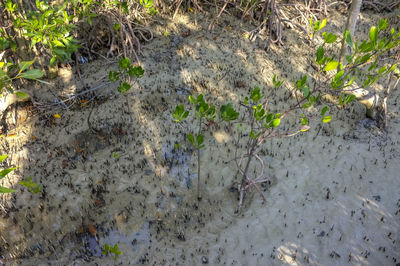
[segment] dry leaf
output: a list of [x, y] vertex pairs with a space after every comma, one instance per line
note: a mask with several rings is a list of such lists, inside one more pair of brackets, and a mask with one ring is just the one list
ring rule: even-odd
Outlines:
[[88, 229], [89, 233], [93, 236], [96, 236], [97, 232], [96, 227], [93, 225], [89, 225]]

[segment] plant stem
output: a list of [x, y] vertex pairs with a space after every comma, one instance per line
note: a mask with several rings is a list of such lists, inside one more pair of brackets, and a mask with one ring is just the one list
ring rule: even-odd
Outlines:
[[[197, 193], [197, 198], [200, 202], [201, 198], [200, 191], [200, 147], [197, 147], [197, 152], [198, 160], [197, 164], [198, 168], [197, 174], [198, 172]], [[200, 116], [199, 123], [198, 135], [200, 135], [201, 131], [202, 117], [203, 116]]]

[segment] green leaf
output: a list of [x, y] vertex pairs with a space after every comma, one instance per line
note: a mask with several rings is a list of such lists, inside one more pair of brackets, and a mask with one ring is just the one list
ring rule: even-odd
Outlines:
[[330, 116], [325, 116], [322, 120], [323, 123], [327, 123], [331, 121], [332, 117]]
[[308, 86], [303, 86], [302, 89], [303, 96], [308, 99], [308, 98], [310, 95], [310, 88], [309, 90]]
[[118, 31], [119, 30], [121, 25], [118, 23], [116, 25], [115, 23], [113, 27], [115, 31]]
[[34, 190], [30, 192], [34, 193], [39, 193], [40, 191], [40, 186], [42, 185], [38, 185], [33, 189]]
[[250, 133], [250, 137], [251, 139], [255, 139], [259, 137], [262, 133], [262, 131], [261, 131], [256, 134], [254, 133], [256, 132], [252, 131]]
[[386, 73], [387, 74], [391, 72], [396, 68], [397, 64], [393, 64], [388, 70]]
[[0, 162], [4, 161], [8, 156], [9, 155], [0, 155]]
[[378, 74], [382, 74], [383, 73], [387, 70], [387, 66], [384, 66], [380, 68], [379, 67]]
[[193, 134], [189, 133], [187, 137], [188, 141], [194, 145], [195, 143]]
[[110, 71], [109, 74], [109, 81], [113, 82], [119, 80], [119, 73], [116, 71]]
[[275, 116], [271, 113], [267, 115], [266, 118], [266, 123], [270, 123], [274, 117]]
[[117, 87], [118, 92], [123, 93], [124, 93], [130, 90], [131, 86], [131, 85], [126, 82], [122, 82], [120, 85], [120, 86]]
[[15, 190], [8, 188], [0, 186], [0, 193], [10, 193], [15, 192]]
[[272, 125], [270, 126], [275, 127], [279, 126], [280, 122], [280, 120], [281, 119], [277, 118], [272, 121]]
[[32, 69], [34, 70], [31, 70], [24, 72], [20, 74], [20, 77], [28, 79], [38, 79], [42, 77], [43, 77], [43, 72], [41, 70], [37, 69]]
[[326, 106], [324, 106], [321, 111], [321, 116], [323, 117], [326, 112], [328, 111], [328, 107]]
[[128, 74], [132, 77], [140, 78], [141, 77], [144, 75], [144, 69], [140, 66], [133, 66], [135, 67], [130, 66], [128, 72]]
[[379, 21], [378, 26], [379, 30], [385, 30], [387, 28], [388, 24], [387, 19], [383, 19]]
[[251, 98], [255, 104], [256, 103], [262, 98], [262, 95], [260, 91], [260, 88], [256, 86], [251, 92]]
[[31, 60], [33, 61], [24, 61], [19, 64], [19, 69], [20, 67], [19, 74], [21, 73], [32, 65], [35, 61], [36, 60]]
[[353, 75], [346, 85], [346, 87], [351, 86], [355, 80], [356, 76], [354, 75]]
[[300, 81], [299, 79], [296, 83], [297, 89], [301, 90], [304, 85], [306, 84], [307, 80], [307, 75], [304, 75]]
[[339, 62], [334, 60], [330, 62], [326, 64], [326, 65], [324, 69], [324, 71], [330, 71], [336, 69], [339, 63]]
[[51, 65], [49, 66], [54, 66], [55, 65], [57, 61], [57, 57], [55, 56], [54, 55], [51, 59], [49, 64]]
[[322, 64], [322, 60], [324, 56], [324, 48], [321, 46], [319, 46], [316, 53], [317, 61], [317, 63], [321, 65]]
[[196, 136], [196, 141], [199, 147], [202, 143], [203, 145], [204, 139], [204, 138], [202, 134], [200, 134]]
[[122, 69], [126, 69], [130, 66], [131, 62], [130, 64], [130, 59], [128, 58], [123, 58], [119, 60], [119, 67]]
[[328, 35], [325, 31], [323, 34], [323, 36], [325, 43], [330, 44], [330, 43], [334, 43], [337, 39], [337, 36], [336, 35], [332, 33], [328, 33]]
[[16, 93], [15, 91], [15, 95], [20, 99], [24, 99], [22, 100], [28, 99], [30, 98], [29, 94], [21, 91], [17, 91]]
[[355, 100], [356, 98], [356, 96], [354, 95], [347, 95], [343, 102], [343, 104], [346, 104], [351, 102]]
[[220, 117], [225, 121], [231, 121], [237, 119], [239, 115], [239, 113], [235, 111], [235, 110], [232, 105], [232, 103], [227, 103], [229, 104], [223, 105], [221, 106], [220, 111]]
[[273, 83], [275, 88], [279, 88], [284, 82], [284, 80], [279, 80], [278, 81], [277, 76], [278, 75], [274, 74], [273, 79]]
[[366, 62], [371, 58], [371, 54], [367, 53], [369, 54], [366, 54], [360, 59], [359, 64], [362, 64]]
[[[203, 105], [206, 105], [206, 103], [205, 103], [203, 94], [199, 94], [196, 99], [196, 102]], [[208, 106], [207, 104], [207, 108], [208, 110]]]
[[375, 44], [377, 42], [378, 32], [378, 28], [377, 28], [374, 26], [372, 26], [369, 33], [369, 38], [371, 42]]
[[352, 48], [353, 48], [353, 44], [351, 35], [350, 31], [346, 29], [346, 31], [344, 33], [344, 37], [346, 41], [347, 44]]
[[19, 167], [14, 167], [12, 168], [4, 169], [1, 171], [0, 172], [0, 179], [4, 178], [5, 176], [14, 170], [18, 168]]
[[195, 104], [195, 101], [192, 95], [189, 95], [189, 101], [193, 104]]
[[327, 19], [324, 19], [320, 24], [318, 30], [318, 31], [325, 27], [327, 22]]
[[243, 104], [246, 105], [248, 104], [249, 98], [246, 96], [244, 101]]
[[304, 127], [304, 125], [308, 125], [309, 122], [307, 118], [306, 117], [302, 117], [301, 119], [301, 123]]

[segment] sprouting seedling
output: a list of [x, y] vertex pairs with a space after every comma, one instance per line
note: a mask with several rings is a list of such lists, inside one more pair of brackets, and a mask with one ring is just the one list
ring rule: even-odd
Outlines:
[[273, 82], [273, 84], [275, 88], [279, 88], [283, 85], [284, 81], [285, 80], [280, 80], [278, 79], [276, 74], [275, 73], [272, 80]]
[[212, 121], [215, 119], [215, 106], [210, 106], [204, 99], [203, 95], [199, 94], [195, 99], [191, 94], [189, 97], [189, 101], [194, 105], [195, 109], [195, 113], [198, 118], [199, 122], [198, 133], [194, 138], [193, 134], [188, 134], [188, 140], [193, 146], [197, 150], [198, 164], [198, 180], [197, 197], [200, 201], [201, 197], [200, 192], [200, 149], [205, 147], [204, 142], [204, 137], [201, 132], [201, 128], [203, 119], [206, 119]]
[[[189, 100], [193, 105], [195, 110], [195, 114], [199, 121], [197, 134], [190, 133], [187, 135], [187, 139], [193, 146], [197, 150], [198, 164], [197, 162], [198, 170], [197, 172], [198, 176], [198, 185], [197, 196], [199, 200], [201, 199], [200, 192], [200, 149], [205, 147], [204, 141], [204, 137], [201, 129], [204, 118], [212, 122], [216, 117], [215, 110], [215, 106], [209, 105], [204, 99], [203, 95], [201, 94], [196, 97], [196, 98], [191, 95], [189, 96]], [[189, 111], [185, 109], [183, 105], [177, 105], [173, 113], [171, 113], [174, 122], [180, 122], [187, 118], [189, 114]]]
[[123, 254], [123, 252], [119, 250], [118, 244], [116, 244], [113, 246], [111, 246], [106, 243], [103, 248], [102, 254], [107, 256], [110, 252], [110, 254], [114, 254], [114, 261], [117, 261], [119, 255]]
[[144, 75], [144, 71], [142, 67], [138, 66], [132, 65], [129, 58], [123, 58], [119, 60], [119, 70], [117, 71], [110, 71], [109, 74], [109, 80], [113, 82], [116, 81], [120, 81], [118, 86], [117, 89], [120, 93], [125, 93], [131, 89], [131, 79], [134, 78], [139, 78], [143, 76]]
[[321, 21], [317, 20], [314, 23], [312, 18], [311, 16], [309, 23], [312, 30], [312, 32], [310, 36], [313, 40], [314, 38], [315, 33], [316, 33], [322, 29], [326, 26], [327, 20], [325, 19]]
[[33, 182], [31, 176], [30, 178], [29, 176], [28, 181], [20, 181], [19, 184], [27, 188], [33, 194], [39, 193], [40, 191], [40, 184], [35, 184], [37, 183]]
[[[8, 174], [14, 170], [18, 168], [17, 167], [13, 167], [13, 168], [4, 169], [0, 171], [0, 179], [2, 179]], [[6, 187], [0, 186], [0, 193], [8, 193], [15, 192], [15, 190], [11, 189]], [[0, 155], [0, 162], [4, 161], [8, 156], [9, 155]]]
[[112, 152], [112, 157], [116, 159], [117, 158], [119, 157], [119, 154], [116, 152]]

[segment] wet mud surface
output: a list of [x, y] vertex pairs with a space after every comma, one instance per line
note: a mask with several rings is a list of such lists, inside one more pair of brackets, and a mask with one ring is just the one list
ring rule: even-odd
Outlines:
[[[203, 93], [208, 101], [217, 105], [229, 101], [238, 104], [254, 86], [259, 86], [270, 100], [271, 111], [283, 110], [295, 101], [287, 90], [273, 90], [271, 80], [274, 73], [290, 82], [307, 72], [308, 57], [313, 55], [313, 51], [298, 31], [285, 31], [287, 46], [273, 47], [267, 52], [232, 28], [241, 26], [235, 17], [223, 16], [214, 34], [206, 32], [208, 16], [179, 16], [173, 21], [166, 19], [151, 24], [155, 39], [143, 47], [142, 64], [146, 72], [127, 95], [119, 95], [113, 83], [84, 96], [68, 108], [30, 114], [25, 106], [14, 106], [7, 116], [8, 134], [0, 139], [2, 153], [10, 154], [9, 163], [20, 167], [2, 182], [4, 186], [17, 188], [17, 193], [2, 196], [0, 200], [0, 264], [11, 265], [190, 265], [348, 265], [395, 265], [400, 263], [400, 163], [399, 89], [394, 90], [389, 102], [390, 115], [388, 133], [381, 131], [373, 121], [366, 119], [364, 106], [357, 103], [344, 109], [336, 109], [333, 123], [321, 125], [316, 121], [309, 132], [286, 139], [273, 139], [265, 143], [259, 153], [267, 169], [266, 174], [271, 183], [263, 187], [266, 203], [255, 193], [247, 196], [241, 214], [234, 214], [238, 195], [231, 185], [235, 182], [234, 141], [229, 134], [230, 128], [220, 124], [211, 125], [205, 135], [208, 146], [201, 152], [203, 201], [197, 201], [197, 155], [185, 140], [187, 132], [195, 129], [190, 124], [178, 125], [172, 121], [170, 113], [177, 104], [189, 105], [188, 95]], [[82, 65], [83, 84], [72, 71], [51, 82], [57, 84], [50, 95], [48, 87], [35, 91], [35, 99], [54, 101], [54, 95], [63, 96], [105, 83], [108, 70], [116, 70], [117, 64], [99, 60]], [[16, 183], [29, 177], [42, 186], [39, 194], [33, 194]], [[117, 244], [122, 253], [114, 263], [113, 256], [102, 256], [102, 247]], [[337, 31], [344, 21], [331, 17], [330, 30]], [[370, 20], [363, 17], [362, 25], [369, 26]], [[294, 117], [282, 126], [289, 129]], [[259, 165], [253, 164], [250, 171], [258, 171]], [[242, 29], [251, 30], [252, 26], [245, 24]], [[244, 150], [244, 143], [239, 142], [239, 150]], [[171, 35], [164, 36], [166, 29]]]

